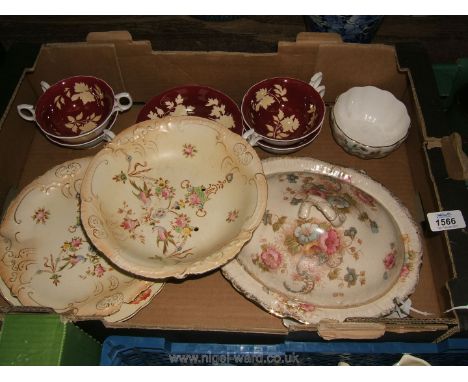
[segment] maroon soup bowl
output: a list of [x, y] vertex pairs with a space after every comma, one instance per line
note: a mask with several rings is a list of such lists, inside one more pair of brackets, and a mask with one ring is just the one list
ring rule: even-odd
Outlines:
[[[320, 133], [322, 128], [321, 127], [315, 131], [304, 139], [288, 146], [277, 146], [269, 144], [260, 140], [250, 145], [259, 147], [265, 151], [273, 154], [284, 155], [296, 152], [306, 147], [314, 141]], [[245, 133], [247, 128], [244, 128], [243, 132]]]
[[242, 135], [252, 144], [262, 142], [271, 146], [290, 146], [302, 141], [319, 130], [323, 123], [325, 112], [325, 105], [322, 98], [326, 88], [321, 84], [322, 73], [316, 73], [308, 83], [293, 78], [283, 77], [277, 77], [264, 80], [252, 86], [244, 95], [241, 107], [242, 116], [245, 123], [249, 129]]
[[206, 86], [198, 85], [183, 85], [165, 91], [149, 100], [142, 109], [137, 118], [137, 123], [147, 120], [163, 118], [166, 116], [182, 116], [191, 115], [209, 119], [219, 123], [237, 134], [242, 135], [242, 116], [238, 106], [232, 99], [223, 93], [215, 89]]
[[51, 86], [45, 82], [41, 82], [41, 86], [44, 92], [39, 98], [35, 106], [23, 104], [17, 106], [18, 113], [24, 120], [34, 121], [45, 135], [56, 143], [75, 144], [81, 144], [89, 142], [102, 135], [113, 136], [106, 129], [114, 120], [114, 114], [127, 110], [132, 106], [132, 99], [128, 93], [115, 94], [112, 88], [103, 80], [90, 76], [74, 76], [62, 80]]

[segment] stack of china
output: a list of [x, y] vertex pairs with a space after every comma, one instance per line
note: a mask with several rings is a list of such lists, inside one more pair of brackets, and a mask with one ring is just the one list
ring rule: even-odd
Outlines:
[[54, 167], [23, 189], [10, 205], [0, 226], [0, 292], [14, 306], [42, 307], [75, 317], [95, 317], [110, 321], [122, 321], [132, 316], [159, 292], [167, 278], [184, 278], [192, 274], [203, 274], [223, 265], [234, 258], [260, 223], [266, 207], [267, 187], [260, 160], [252, 147], [239, 135], [231, 132], [223, 125], [205, 118], [186, 116], [152, 119], [135, 124], [119, 134], [94, 157], [70, 161]]
[[45, 82], [41, 82], [43, 93], [39, 98], [35, 106], [26, 104], [17, 105], [18, 112], [22, 118], [28, 121], [35, 121], [39, 128], [49, 140], [60, 146], [69, 148], [80, 149], [93, 147], [104, 141], [109, 141], [115, 136], [111, 131], [118, 113], [129, 109], [132, 105], [132, 99], [128, 93], [115, 94], [112, 88], [104, 81], [98, 78], [90, 76], [74, 76], [62, 80], [51, 86]]
[[319, 134], [324, 120], [325, 108], [323, 98], [325, 91], [325, 86], [320, 84], [322, 77], [322, 73], [316, 73], [308, 83], [293, 78], [279, 77], [264, 80], [252, 86], [244, 95], [241, 107], [243, 119], [246, 126], [242, 135], [252, 146], [257, 146], [268, 152], [276, 154], [288, 154], [299, 150], [309, 145]]

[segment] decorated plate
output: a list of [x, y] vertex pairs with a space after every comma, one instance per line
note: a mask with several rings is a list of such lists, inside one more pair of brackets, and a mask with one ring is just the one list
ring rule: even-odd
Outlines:
[[0, 228], [2, 238], [0, 250], [0, 276], [14, 297], [24, 306], [50, 307], [56, 311], [82, 317], [103, 317], [118, 312], [124, 304], [134, 301], [136, 297], [153, 285], [152, 282], [136, 279], [117, 270], [102, 257], [88, 241], [81, 227], [79, 208], [79, 193], [83, 175], [90, 159], [84, 158], [67, 162], [50, 170], [27, 186], [10, 205]]
[[95, 246], [120, 268], [141, 276], [157, 279], [169, 277], [183, 278], [190, 274], [200, 274], [221, 266], [235, 256], [260, 222], [266, 206], [267, 188], [260, 160], [252, 147], [243, 139], [217, 123], [198, 117], [169, 117], [159, 120], [145, 121], [126, 129], [93, 158], [83, 179], [81, 213], [84, 228]]
[[225, 94], [215, 89], [206, 86], [198, 85], [185, 85], [167, 90], [160, 94], [150, 99], [141, 110], [137, 118], [137, 123], [147, 120], [156, 120], [161, 119], [167, 116], [196, 116], [206, 118], [217, 122], [231, 131], [241, 135], [243, 126], [242, 121], [242, 115], [238, 106], [232, 99]]
[[[164, 284], [160, 283], [154, 283], [151, 287], [141, 292], [135, 299], [128, 303], [123, 303], [119, 311], [108, 316], [101, 318], [107, 322], [121, 322], [129, 319], [150, 303], [155, 296], [161, 291]], [[0, 277], [0, 294], [14, 307], [19, 307], [23, 306], [18, 299], [13, 296], [8, 288]]]
[[394, 308], [394, 298], [404, 299], [413, 291], [418, 279], [422, 253], [421, 243], [418, 231], [407, 209], [381, 185], [368, 177], [351, 169], [343, 168], [308, 158], [274, 158], [263, 161], [269, 192], [267, 208], [262, 221], [251, 239], [235, 259], [222, 268], [223, 273], [237, 289], [272, 313], [282, 317], [289, 317], [305, 323], [317, 323], [324, 318], [342, 321], [349, 317], [372, 317], [386, 314]]

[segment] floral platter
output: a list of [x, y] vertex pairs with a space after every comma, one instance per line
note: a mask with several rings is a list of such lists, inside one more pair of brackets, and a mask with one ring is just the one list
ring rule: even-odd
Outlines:
[[160, 279], [170, 277], [183, 278], [190, 274], [200, 274], [221, 266], [236, 255], [261, 221], [266, 206], [267, 186], [260, 160], [252, 147], [238, 135], [230, 131], [217, 123], [204, 118], [179, 116], [144, 121], [130, 127], [120, 134], [93, 158], [83, 179], [81, 213], [84, 228], [95, 246], [120, 268], [134, 274], [153, 279]]
[[402, 300], [413, 292], [418, 280], [422, 256], [422, 245], [418, 230], [406, 208], [383, 186], [370, 178], [354, 170], [336, 166], [310, 158], [271, 158], [262, 161], [268, 184], [269, 193], [267, 207], [262, 223], [256, 230], [250, 242], [246, 244], [237, 257], [222, 268], [223, 273], [236, 289], [271, 313], [280, 317], [291, 318], [306, 324], [315, 324], [324, 319], [343, 321], [350, 317], [377, 317], [390, 312], [394, 307], [396, 297]]
[[0, 227], [0, 276], [9, 293], [3, 293], [6, 299], [14, 305], [51, 308], [57, 312], [77, 317], [105, 317], [117, 313], [116, 320], [123, 320], [131, 316], [148, 303], [163, 285], [131, 277], [117, 270], [89, 243], [81, 225], [79, 210], [81, 181], [91, 158], [83, 158], [64, 163], [51, 169], [24, 188], [10, 205]]
[[[123, 303], [119, 311], [110, 315], [100, 318], [104, 321], [111, 323], [124, 321], [129, 319], [139, 312], [143, 308], [149, 304], [152, 300], [163, 288], [164, 284], [160, 283], [152, 283], [154, 284], [136, 296], [135, 299], [127, 303]], [[14, 307], [21, 307], [22, 305], [20, 301], [11, 294], [12, 293], [0, 277], [0, 295]]]

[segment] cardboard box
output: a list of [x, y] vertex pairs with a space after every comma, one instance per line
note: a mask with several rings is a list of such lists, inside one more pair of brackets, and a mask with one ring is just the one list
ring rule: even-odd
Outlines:
[[[85, 43], [49, 44], [42, 47], [33, 69], [25, 72], [1, 121], [0, 140], [0, 169], [2, 176], [0, 187], [0, 203], [12, 189], [20, 189], [50, 168], [67, 160], [95, 154], [100, 148], [82, 151], [69, 150], [51, 144], [33, 124], [22, 120], [17, 114], [15, 105], [22, 103], [34, 104], [41, 92], [40, 81], [52, 83], [72, 75], [85, 74], [102, 78], [112, 86], [115, 92], [128, 91], [136, 102], [130, 111], [120, 115], [114, 131], [118, 132], [133, 124], [142, 105], [153, 96], [168, 88], [186, 83], [196, 83], [214, 87], [224, 92], [240, 103], [244, 92], [257, 81], [274, 76], [289, 76], [308, 81], [315, 72], [323, 72], [326, 89], [325, 102], [330, 106], [339, 94], [354, 86], [372, 85], [388, 90], [406, 104], [412, 121], [409, 138], [399, 149], [386, 158], [378, 160], [363, 160], [346, 154], [332, 138], [327, 115], [322, 132], [312, 144], [293, 155], [306, 156], [362, 170], [391, 190], [408, 208], [417, 222], [425, 221], [423, 211], [439, 211], [437, 191], [432, 181], [424, 143], [427, 137], [423, 118], [408, 71], [398, 67], [395, 50], [392, 46], [344, 44], [336, 34], [299, 33], [296, 42], [279, 42], [277, 53], [261, 54], [222, 52], [153, 52], [149, 41], [133, 41], [127, 32], [90, 33]], [[426, 234], [424, 238], [424, 257], [418, 285], [411, 299], [416, 309], [434, 314], [430, 317], [414, 314], [412, 318], [396, 319], [353, 319], [343, 324], [325, 323], [311, 327], [294, 326], [287, 329], [279, 318], [272, 316], [238, 293], [219, 271], [181, 281], [169, 281], [162, 291], [148, 306], [126, 322], [115, 324], [111, 327], [174, 330], [216, 331], [277, 334], [285, 336], [292, 332], [313, 336], [317, 333], [324, 338], [397, 338], [401, 340], [421, 338], [425, 341], [439, 340], [458, 331], [457, 320], [443, 312], [452, 307], [445, 286], [454, 273], [446, 236]], [[11, 309], [5, 301], [0, 301], [0, 309]], [[258, 150], [260, 157], [265, 158], [271, 155]]]

